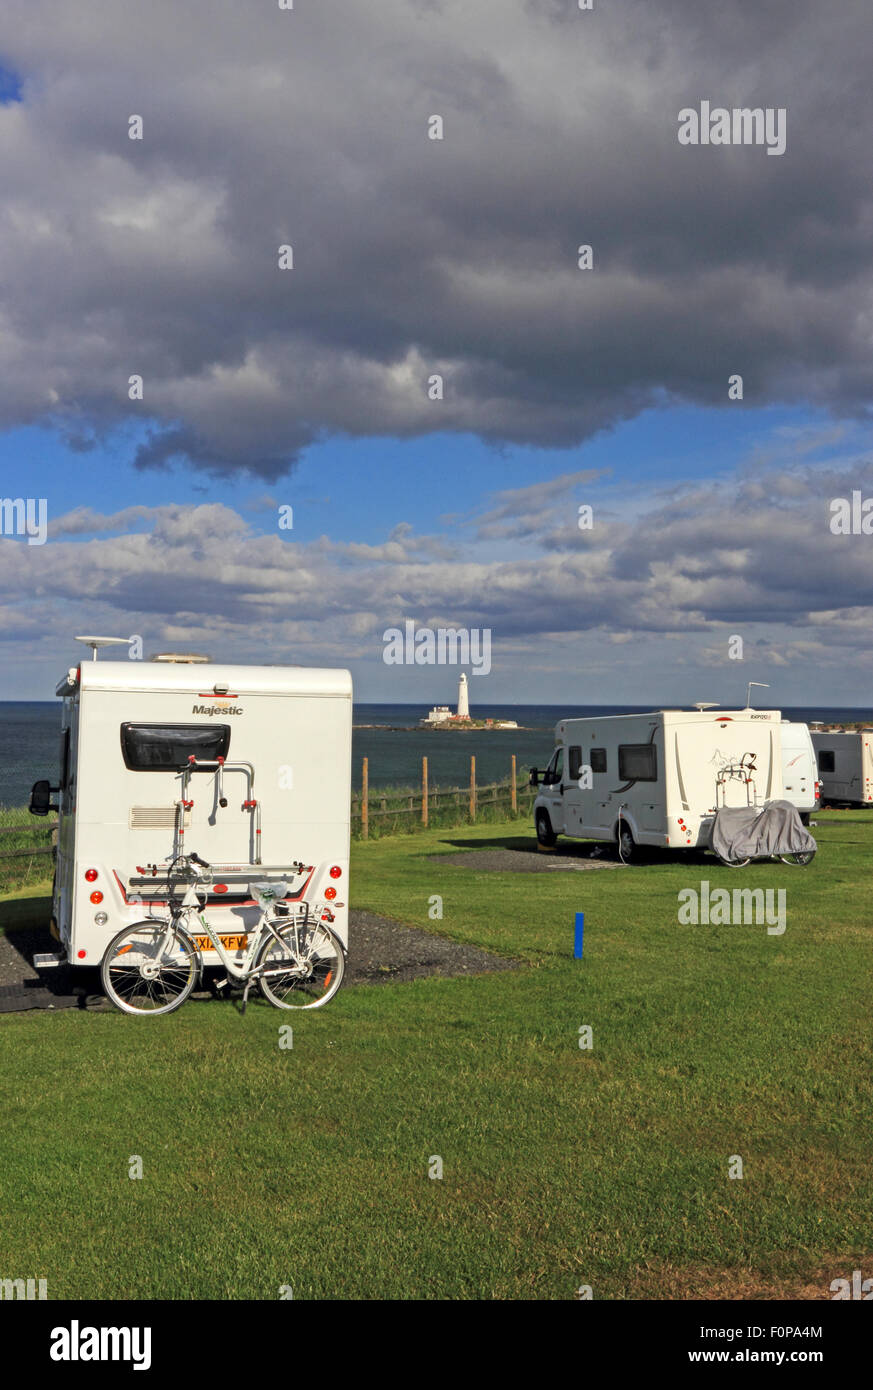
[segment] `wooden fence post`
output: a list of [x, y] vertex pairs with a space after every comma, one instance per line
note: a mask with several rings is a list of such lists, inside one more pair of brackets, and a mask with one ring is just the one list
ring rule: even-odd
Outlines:
[[471, 755], [470, 790], [469, 810], [471, 821], [475, 821], [476, 817], [476, 764], [475, 755]]
[[517, 810], [517, 781], [516, 754], [511, 755], [511, 809], [514, 814]]
[[428, 760], [426, 756], [423, 756], [422, 761], [422, 822], [423, 826], [427, 827], [429, 810], [428, 805]]
[[361, 820], [362, 830], [362, 838], [367, 840], [368, 836], [369, 813], [368, 798], [368, 757], [363, 757], [362, 782]]

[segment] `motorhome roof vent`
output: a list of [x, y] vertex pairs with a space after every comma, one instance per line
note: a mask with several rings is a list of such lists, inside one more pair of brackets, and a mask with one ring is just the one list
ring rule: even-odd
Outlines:
[[711, 708], [717, 708], [719, 702], [695, 702], [694, 708], [701, 712]]
[[210, 662], [210, 658], [208, 655], [193, 653], [160, 653], [149, 657], [152, 662], [175, 664], [205, 664]]

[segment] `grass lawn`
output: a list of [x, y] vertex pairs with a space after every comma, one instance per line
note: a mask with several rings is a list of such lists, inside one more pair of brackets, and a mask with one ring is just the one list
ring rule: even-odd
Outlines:
[[[273, 1298], [289, 1283], [296, 1298], [571, 1298], [582, 1283], [600, 1298], [798, 1294], [827, 1298], [829, 1281], [860, 1267], [873, 1276], [871, 953], [872, 818], [859, 811], [821, 816], [818, 857], [806, 870], [769, 862], [731, 871], [711, 859], [657, 858], [643, 866], [585, 873], [496, 874], [435, 863], [428, 856], [533, 841], [519, 822], [446, 829], [354, 845], [352, 904], [518, 959], [519, 970], [480, 977], [345, 989], [324, 1011], [297, 1018], [259, 1004], [242, 1019], [230, 1004], [194, 1003], [155, 1021], [73, 1011], [0, 1015], [0, 1207], [0, 1277], [46, 1277], [51, 1298]], [[776, 937], [761, 926], [682, 926], [677, 923], [677, 893], [706, 879], [715, 886], [787, 889], [787, 931]], [[0, 922], [23, 926], [44, 910], [43, 889], [0, 905]], [[575, 912], [586, 913], [585, 960], [571, 958]], [[279, 1048], [280, 1027], [293, 1023], [293, 1049]], [[579, 1027], [593, 1028], [593, 1051], [579, 1049]], [[730, 1156], [742, 1156], [744, 1178], [728, 1178]], [[428, 902], [442, 896], [444, 918], [429, 921]], [[443, 1180], [428, 1178], [429, 1158], [442, 1158]], [[127, 1177], [133, 1155], [143, 1159], [143, 1179]]]

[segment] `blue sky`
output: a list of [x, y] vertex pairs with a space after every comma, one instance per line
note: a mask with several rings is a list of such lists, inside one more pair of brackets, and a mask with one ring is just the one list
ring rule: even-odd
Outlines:
[[[55, 430], [34, 426], [8, 430], [0, 436], [0, 472], [9, 493], [26, 476], [29, 495], [45, 496], [55, 517], [98, 502], [106, 515], [133, 505], [224, 503], [248, 516], [254, 529], [273, 531], [272, 516], [264, 517], [268, 498], [294, 506], [294, 539], [313, 540], [324, 534], [337, 539], [378, 544], [396, 522], [407, 521], [416, 531], [453, 533], [463, 519], [475, 516], [495, 493], [586, 468], [603, 474], [579, 492], [631, 509], [636, 488], [730, 476], [772, 449], [786, 449], [785, 437], [813, 429], [825, 431], [830, 423], [825, 412], [774, 406], [762, 409], [730, 404], [716, 410], [690, 406], [649, 410], [571, 449], [489, 444], [471, 435], [435, 434], [414, 439], [336, 437], [308, 446], [286, 479], [266, 482], [241, 470], [236, 476], [211, 476], [174, 462], [165, 469], [143, 471], [134, 465], [136, 447], [156, 424], [116, 431], [109, 440], [82, 454], [69, 448]], [[845, 425], [843, 438], [817, 450], [821, 461], [842, 457], [851, 426]]]

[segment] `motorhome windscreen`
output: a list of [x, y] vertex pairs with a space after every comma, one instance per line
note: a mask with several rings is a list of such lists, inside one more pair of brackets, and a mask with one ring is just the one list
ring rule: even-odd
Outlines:
[[651, 744], [628, 744], [619, 746], [619, 777], [624, 780], [647, 781], [657, 781], [657, 761], [656, 748]]
[[191, 756], [200, 761], [216, 761], [218, 757], [227, 758], [230, 740], [230, 725], [167, 725], [126, 723], [121, 725], [121, 748], [127, 769], [139, 771], [179, 771], [186, 767]]

